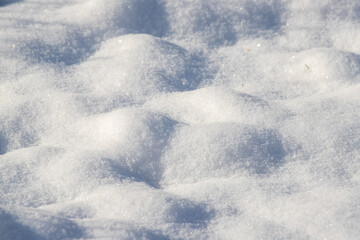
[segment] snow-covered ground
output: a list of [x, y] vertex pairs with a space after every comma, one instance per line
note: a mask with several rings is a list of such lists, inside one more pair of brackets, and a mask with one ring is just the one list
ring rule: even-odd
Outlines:
[[117, 239], [146, 239], [153, 240], [176, 239], [309, 239], [358, 240], [360, 234], [360, 1], [355, 0], [8, 0], [0, 0], [0, 240]]

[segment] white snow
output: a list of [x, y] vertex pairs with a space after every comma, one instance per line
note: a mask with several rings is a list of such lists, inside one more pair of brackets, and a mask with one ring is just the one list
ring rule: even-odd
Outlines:
[[360, 2], [355, 0], [341, 1], [277, 0], [64, 0], [0, 0], [0, 240], [77, 239], [280, 239], [330, 239], [358, 240], [360, 234]]

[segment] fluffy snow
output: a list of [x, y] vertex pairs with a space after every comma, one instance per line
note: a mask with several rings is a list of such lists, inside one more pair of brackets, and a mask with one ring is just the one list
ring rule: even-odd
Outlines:
[[77, 239], [270, 239], [332, 239], [357, 240], [360, 234], [360, 2], [355, 0], [64, 0], [0, 0], [0, 240]]

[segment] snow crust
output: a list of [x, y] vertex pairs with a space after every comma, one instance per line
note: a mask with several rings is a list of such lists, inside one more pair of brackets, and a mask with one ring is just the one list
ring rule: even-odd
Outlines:
[[360, 2], [332, 0], [320, 1], [298, 0], [70, 0], [0, 0], [0, 240], [73, 239], [247, 239], [359, 239], [360, 233]]

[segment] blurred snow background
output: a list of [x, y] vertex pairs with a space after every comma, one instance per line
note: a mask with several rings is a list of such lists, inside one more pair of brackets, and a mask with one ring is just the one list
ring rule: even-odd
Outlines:
[[360, 239], [360, 2], [355, 0], [195, 0], [0, 0], [0, 240], [73, 239], [283, 239]]

